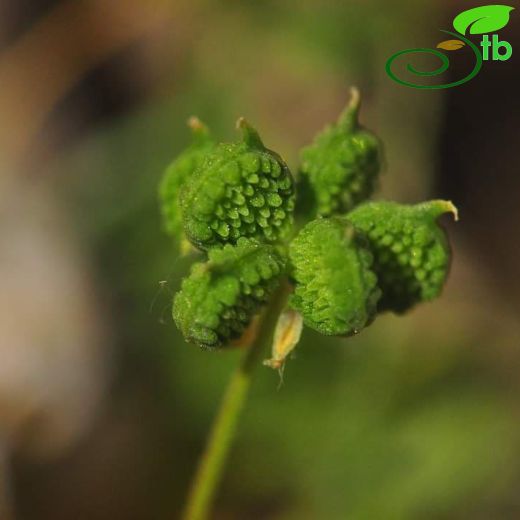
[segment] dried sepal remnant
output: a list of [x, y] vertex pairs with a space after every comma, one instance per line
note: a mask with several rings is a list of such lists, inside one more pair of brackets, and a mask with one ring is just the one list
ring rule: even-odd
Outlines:
[[290, 301], [291, 306], [301, 313], [306, 325], [323, 334], [347, 336], [358, 332], [372, 321], [377, 311], [377, 303], [381, 293], [377, 285], [377, 278], [372, 269], [373, 258], [365, 243], [365, 238], [343, 217], [318, 218], [305, 226], [290, 245], [289, 254], [295, 289]]
[[360, 126], [358, 122], [358, 115], [360, 104], [360, 96], [357, 89], [352, 89], [350, 102], [336, 123], [328, 126], [316, 136], [312, 144], [302, 149], [300, 173], [302, 177], [302, 193], [310, 210], [315, 215], [328, 216], [344, 214], [371, 196], [375, 188], [378, 174], [381, 168], [382, 156], [382, 147], [380, 141], [374, 134]]
[[206, 348], [214, 348], [222, 346], [230, 341], [240, 337], [255, 315], [277, 286], [285, 268], [285, 258], [275, 246], [260, 243], [253, 239], [240, 238], [236, 245], [229, 244], [221, 248], [210, 249], [207, 262], [194, 264], [189, 276], [183, 280], [180, 292], [175, 296], [173, 308], [173, 318], [187, 340]]
[[265, 148], [257, 132], [245, 120], [240, 119], [238, 125], [243, 133], [243, 141], [238, 143], [226, 143], [218, 145], [197, 170], [182, 193], [181, 198], [185, 232], [189, 240], [197, 247], [204, 250], [227, 243], [235, 244], [241, 237], [252, 237], [264, 242], [274, 242], [287, 236], [291, 229], [293, 221], [294, 199], [293, 179], [287, 166], [279, 155]]
[[188, 122], [192, 135], [192, 142], [167, 168], [159, 186], [160, 207], [164, 229], [170, 235], [176, 238], [178, 242], [182, 241], [184, 235], [179, 196], [182, 187], [202, 163], [207, 154], [212, 150], [215, 144], [207, 127], [197, 117], [191, 117]]
[[358, 229], [366, 234], [375, 259], [374, 266], [383, 295], [379, 304], [379, 311], [389, 310], [399, 313], [405, 312], [417, 303], [434, 299], [440, 294], [448, 273], [450, 261], [450, 250], [445, 231], [437, 224], [437, 218], [445, 213], [452, 212], [457, 219], [457, 210], [450, 201], [434, 200], [414, 205], [404, 205], [393, 202], [372, 202], [359, 206], [346, 217]]
[[264, 360], [263, 365], [277, 370], [282, 371], [286, 360], [298, 343], [301, 336], [303, 325], [303, 319], [301, 314], [297, 311], [288, 307], [282, 311], [278, 319], [274, 332], [273, 343], [271, 349], [271, 358]]

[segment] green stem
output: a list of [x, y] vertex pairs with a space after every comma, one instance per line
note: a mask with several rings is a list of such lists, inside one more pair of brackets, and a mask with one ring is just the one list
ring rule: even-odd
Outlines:
[[257, 336], [253, 343], [246, 351], [240, 363], [231, 378], [212, 426], [206, 446], [195, 475], [182, 519], [187, 520], [206, 520], [224, 470], [226, 461], [235, 435], [239, 417], [245, 403], [251, 383], [253, 372], [265, 347], [271, 342], [278, 317], [286, 302], [288, 292], [286, 287], [281, 287], [273, 297], [260, 319]]

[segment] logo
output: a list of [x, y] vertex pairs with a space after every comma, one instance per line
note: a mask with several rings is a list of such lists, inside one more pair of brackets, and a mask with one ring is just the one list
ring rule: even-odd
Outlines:
[[[467, 10], [457, 15], [453, 21], [453, 26], [456, 32], [445, 30], [440, 30], [454, 38], [443, 41], [436, 45], [436, 49], [426, 48], [405, 49], [392, 55], [386, 62], [386, 72], [391, 79], [402, 85], [418, 89], [442, 89], [454, 87], [464, 84], [476, 76], [480, 71], [485, 60], [506, 61], [512, 57], [512, 47], [509, 42], [500, 40], [497, 34], [489, 34], [501, 29], [508, 24], [510, 12], [515, 8], [504, 5], [486, 5]], [[432, 55], [439, 59], [441, 63], [439, 67], [434, 70], [428, 71], [419, 70], [409, 63], [406, 66], [406, 70], [413, 75], [425, 78], [438, 76], [447, 70], [450, 64], [448, 56], [440, 51], [456, 51], [464, 48], [470, 49], [475, 59], [474, 67], [464, 78], [449, 83], [428, 85], [418, 84], [398, 77], [393, 70], [395, 60], [404, 55], [413, 54], [427, 54]], [[465, 36], [469, 34], [474, 35], [483, 35], [478, 46]]]

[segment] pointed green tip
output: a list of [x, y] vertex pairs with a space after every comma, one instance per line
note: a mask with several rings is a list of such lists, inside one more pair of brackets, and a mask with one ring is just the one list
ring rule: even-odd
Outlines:
[[437, 218], [442, 215], [446, 213], [452, 213], [455, 221], [459, 221], [458, 209], [451, 201], [438, 199], [439, 200], [433, 200], [425, 203], [428, 211], [433, 218]]
[[350, 90], [350, 97], [349, 101], [347, 105], [339, 117], [338, 124], [342, 126], [347, 130], [351, 130], [355, 129], [358, 125], [358, 118], [361, 102], [361, 96], [360, 92], [358, 88], [353, 86]]
[[244, 117], [240, 117], [237, 121], [236, 125], [237, 129], [241, 130], [243, 134], [243, 141], [249, 146], [255, 148], [262, 149], [266, 149], [256, 129], [250, 125]]
[[208, 138], [210, 134], [208, 127], [196, 116], [191, 116], [187, 121], [187, 125], [191, 131], [194, 139], [201, 139], [203, 140]]
[[350, 99], [348, 107], [352, 110], [359, 110], [360, 105], [361, 101], [361, 97], [360, 92], [358, 88], [354, 86], [352, 86], [350, 90]]

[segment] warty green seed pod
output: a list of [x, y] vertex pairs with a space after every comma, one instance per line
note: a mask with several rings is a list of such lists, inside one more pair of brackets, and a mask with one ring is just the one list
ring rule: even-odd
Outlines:
[[306, 207], [301, 210], [314, 215], [331, 216], [346, 213], [360, 203], [368, 199], [374, 191], [382, 160], [382, 145], [378, 138], [372, 133], [359, 125], [358, 116], [360, 105], [360, 94], [356, 88], [352, 88], [350, 101], [336, 123], [328, 126], [316, 136], [312, 144], [302, 149], [300, 173], [301, 177], [301, 198]]
[[294, 190], [292, 176], [287, 166], [280, 156], [264, 146], [257, 132], [243, 118], [238, 120], [238, 127], [243, 131], [243, 141], [238, 143], [227, 143], [218, 145], [197, 170], [191, 180], [182, 190], [181, 199], [185, 232], [189, 240], [197, 247], [204, 250], [227, 243], [235, 244], [240, 237], [251, 237], [263, 242], [274, 242], [287, 236], [292, 226], [294, 205]]
[[204, 348], [217, 348], [240, 336], [244, 331], [260, 308], [268, 299], [276, 287], [285, 268], [285, 260], [281, 252], [274, 246], [267, 244], [261, 244], [254, 239], [240, 238], [235, 245], [228, 244], [221, 248], [214, 248], [209, 251], [207, 262], [194, 264], [189, 276], [183, 280], [181, 289], [174, 298], [173, 311], [173, 318], [187, 341], [197, 344]]
[[185, 182], [192, 176], [194, 172], [202, 163], [205, 157], [215, 145], [206, 126], [197, 117], [191, 117], [188, 121], [188, 125], [192, 132], [192, 143], [167, 167], [159, 187], [159, 192], [160, 206], [164, 229], [168, 234], [177, 238], [180, 242], [184, 236], [180, 203], [179, 196], [180, 191]]
[[301, 313], [305, 324], [322, 334], [348, 336], [358, 332], [372, 321], [377, 311], [377, 303], [381, 294], [377, 284], [377, 279], [372, 269], [373, 256], [366, 247], [364, 236], [356, 231], [352, 225], [343, 217], [319, 218], [307, 224], [290, 244], [289, 253], [292, 276], [295, 282], [295, 290], [290, 299], [290, 305]]
[[378, 306], [380, 311], [389, 310], [402, 314], [417, 303], [434, 299], [440, 294], [448, 273], [451, 253], [445, 232], [437, 223], [436, 219], [444, 213], [452, 212], [457, 220], [457, 210], [451, 202], [442, 200], [434, 200], [414, 205], [404, 205], [391, 202], [374, 202], [363, 204], [348, 214], [347, 218], [358, 229], [365, 233], [374, 256], [374, 266], [383, 294]]

